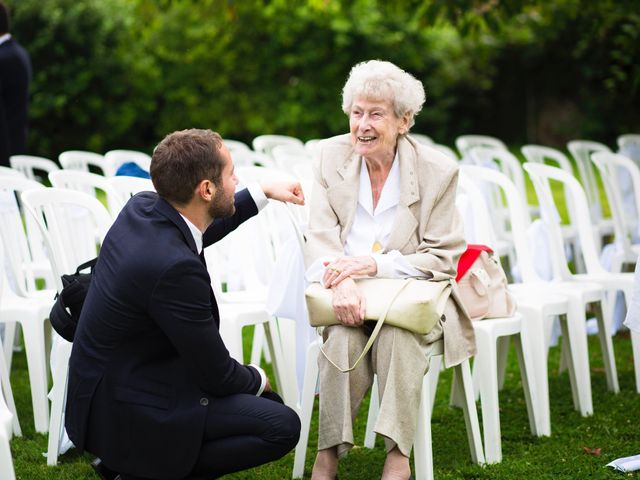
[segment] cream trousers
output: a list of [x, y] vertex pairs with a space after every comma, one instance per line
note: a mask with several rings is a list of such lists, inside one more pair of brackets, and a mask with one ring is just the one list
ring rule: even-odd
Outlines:
[[[428, 367], [432, 343], [442, 337], [442, 328], [440, 322], [428, 335], [419, 335], [400, 328], [384, 325], [370, 351], [353, 371], [341, 374], [320, 352], [318, 359], [320, 390], [320, 417], [318, 450], [338, 446], [338, 456], [343, 457], [354, 444], [353, 431], [353, 420], [357, 414], [363, 398], [373, 381], [373, 375], [377, 373], [380, 402], [380, 408], [374, 431], [384, 437], [387, 453], [397, 445], [402, 454], [409, 457], [414, 440], [423, 379]], [[334, 324], [323, 331], [325, 353], [339, 366], [344, 369], [352, 365], [363, 350], [373, 328], [365, 327], [347, 327]]]

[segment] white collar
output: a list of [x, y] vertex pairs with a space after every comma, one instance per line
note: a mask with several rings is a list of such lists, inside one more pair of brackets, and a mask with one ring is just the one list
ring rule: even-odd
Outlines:
[[193, 237], [196, 247], [198, 255], [202, 252], [203, 246], [203, 233], [186, 217], [180, 213], [180, 215], [183, 219], [187, 225]]
[[5, 33], [7, 34], [0, 35], [0, 45], [6, 42], [11, 39], [11, 34], [9, 33]]
[[373, 203], [371, 183], [366, 162], [363, 158], [362, 160], [360, 176], [359, 202], [366, 211], [371, 215], [378, 214], [395, 206], [399, 203], [400, 193], [400, 180], [399, 159], [397, 151], [391, 168], [382, 190], [375, 212], [373, 210]]

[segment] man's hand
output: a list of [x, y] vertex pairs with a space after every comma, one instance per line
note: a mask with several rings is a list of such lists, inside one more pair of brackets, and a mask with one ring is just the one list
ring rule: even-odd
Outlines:
[[362, 325], [365, 317], [366, 307], [365, 299], [360, 290], [353, 279], [348, 278], [332, 288], [333, 292], [333, 309], [337, 319], [342, 325], [354, 327]]
[[322, 282], [325, 288], [331, 288], [337, 285], [350, 276], [354, 275], [365, 276], [363, 275], [375, 276], [377, 272], [377, 265], [372, 256], [345, 256], [338, 258], [332, 262], [323, 262], [326, 267]]
[[265, 387], [263, 391], [263, 393], [270, 393], [273, 391], [271, 386], [270, 381], [268, 377], [266, 377], [266, 382]]
[[305, 202], [304, 193], [299, 182], [295, 181], [280, 181], [278, 182], [261, 182], [261, 186], [267, 198], [292, 203], [298, 205], [304, 205]]

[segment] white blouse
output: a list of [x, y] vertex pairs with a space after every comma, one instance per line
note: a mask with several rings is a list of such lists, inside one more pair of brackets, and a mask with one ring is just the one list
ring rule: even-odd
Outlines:
[[[383, 253], [373, 253], [373, 247], [377, 242], [384, 250], [391, 234], [400, 197], [400, 173], [397, 153], [383, 188], [377, 205], [374, 211], [371, 183], [366, 163], [363, 158], [361, 164], [358, 202], [353, 224], [347, 235], [344, 251], [346, 256], [360, 256], [369, 255], [377, 262], [377, 277], [389, 278], [426, 277], [423, 273], [411, 265], [398, 250], [393, 250]], [[331, 256], [324, 256], [315, 260], [307, 270], [305, 277], [309, 282], [316, 282], [321, 280], [325, 269], [323, 262], [336, 260]]]

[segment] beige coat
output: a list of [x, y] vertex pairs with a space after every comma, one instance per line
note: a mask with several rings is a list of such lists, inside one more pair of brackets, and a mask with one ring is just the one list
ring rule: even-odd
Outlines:
[[[403, 136], [398, 140], [398, 157], [400, 164], [400, 199], [392, 232], [385, 250], [399, 250], [413, 266], [435, 280], [440, 280], [455, 277], [458, 259], [465, 249], [462, 224], [455, 204], [458, 170], [457, 163], [436, 150], [418, 143], [409, 137]], [[318, 155], [314, 162], [315, 178], [310, 205], [311, 211], [305, 255], [308, 266], [316, 258], [325, 255], [343, 256], [343, 246], [354, 220], [357, 207], [361, 164], [361, 157], [353, 151], [349, 134], [345, 134], [322, 141], [318, 147]], [[448, 314], [442, 325], [445, 345], [445, 366], [452, 366], [475, 354], [475, 339], [470, 319], [463, 308], [447, 308]], [[459, 305], [455, 287], [451, 301]]]

